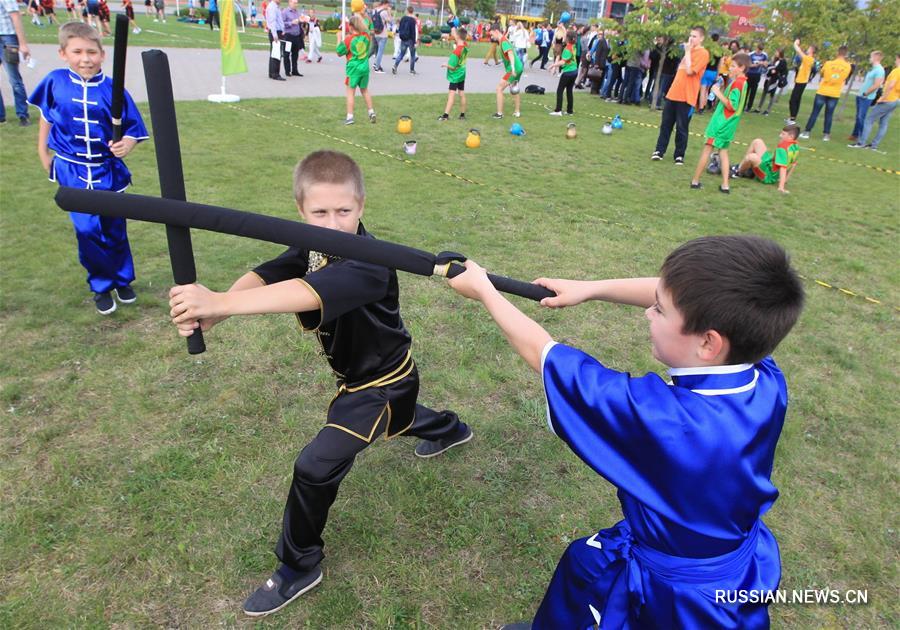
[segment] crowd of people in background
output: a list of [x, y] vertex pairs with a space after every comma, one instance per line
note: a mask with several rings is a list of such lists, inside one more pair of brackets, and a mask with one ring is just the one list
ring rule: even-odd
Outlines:
[[[699, 77], [699, 92], [688, 96], [672, 86], [687, 54], [686, 45], [660, 36], [647, 50], [633, 50], [617, 29], [604, 29], [595, 24], [575, 24], [569, 20], [529, 22], [517, 19], [468, 20], [450, 13], [443, 24], [436, 24], [430, 15], [417, 15], [411, 6], [399, 12], [388, 0], [378, 0], [354, 14], [362, 19], [370, 42], [371, 72], [384, 73], [384, 55], [391, 54], [391, 69], [395, 75], [403, 62], [408, 64], [410, 74], [416, 75], [417, 46], [425, 44], [437, 27], [442, 27], [439, 43], [455, 47], [456, 31], [464, 23], [468, 42], [488, 42], [482, 64], [508, 66], [511, 62], [503, 52], [503, 47], [513, 50], [515, 68], [522, 67], [515, 77], [537, 68], [560, 75], [554, 115], [572, 114], [572, 90], [586, 90], [604, 100], [626, 106], [644, 104], [663, 112], [662, 128], [676, 128], [676, 160], [684, 154], [678, 149], [691, 117], [712, 111], [716, 104], [713, 87], [726, 88], [730, 64], [736, 54], [749, 55], [743, 111], [768, 116], [793, 73], [786, 124], [797, 124], [803, 93], [818, 74], [820, 82], [799, 139], [807, 139], [824, 113], [823, 140], [829, 142], [835, 109], [846, 82], [857, 70], [845, 47], [836, 47], [831, 59], [823, 60], [816, 45], [794, 41], [792, 50], [767, 50], [763, 42], [727, 41], [714, 33], [704, 42], [704, 67], [695, 69]], [[298, 5], [296, 0], [249, 0], [244, 10], [250, 26], [258, 26], [266, 32], [274, 50], [268, 62], [268, 77], [282, 82], [288, 77], [302, 77], [299, 64], [321, 62], [324, 25], [316, 13]], [[869, 56], [865, 77], [856, 99], [856, 116], [849, 147], [876, 149], [886, 133], [889, 118], [896, 107], [895, 89], [885, 90], [887, 84], [895, 85], [881, 64], [884, 54], [874, 50]], [[108, 0], [63, 0], [68, 19], [79, 19], [95, 27], [103, 35], [111, 34]], [[219, 0], [186, 0], [188, 19], [205, 21], [211, 30], [219, 29]], [[25, 4], [33, 25], [57, 24], [55, 0], [28, 0]], [[147, 15], [159, 22], [166, 22], [166, 0], [144, 0]], [[13, 65], [5, 63], [17, 102], [17, 115], [27, 122], [27, 111], [19, 112], [21, 77]], [[134, 19], [133, 0], [122, 0], [135, 34], [141, 31]], [[7, 17], [4, 36], [21, 39]], [[18, 3], [6, 0], [8, 14], [18, 13]], [[877, 132], [869, 145], [868, 138], [877, 125]]]

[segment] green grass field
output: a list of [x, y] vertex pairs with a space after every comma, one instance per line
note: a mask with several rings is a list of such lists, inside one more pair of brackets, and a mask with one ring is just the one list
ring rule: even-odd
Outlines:
[[[670, 248], [705, 234], [756, 233], [775, 238], [789, 249], [806, 282], [809, 303], [797, 327], [777, 351], [792, 397], [772, 476], [782, 495], [765, 518], [781, 544], [784, 588], [868, 589], [869, 604], [854, 606], [781, 605], [770, 609], [775, 628], [892, 628], [898, 626], [897, 408], [898, 318], [898, 175], [874, 169], [900, 169], [900, 120], [894, 120], [885, 155], [848, 150], [842, 142], [806, 141], [788, 197], [748, 180], [735, 181], [730, 197], [719, 194], [712, 175], [701, 192], [687, 187], [701, 141], [692, 136], [686, 168], [650, 161], [659, 114], [604, 105], [579, 94], [576, 105], [577, 140], [564, 140], [565, 120], [546, 116], [550, 96], [523, 99], [525, 138], [507, 133], [511, 120], [491, 121], [492, 95], [471, 96], [469, 124], [434, 122], [445, 96], [376, 97], [380, 123], [342, 127], [342, 99], [303, 99], [301, 117], [291, 114], [298, 100], [243, 101], [236, 107], [181, 102], [178, 113], [189, 200], [294, 218], [290, 174], [296, 160], [315, 148], [343, 149], [359, 161], [368, 180], [366, 227], [379, 237], [432, 251], [459, 250], [497, 272], [528, 280], [539, 275], [586, 278], [652, 275]], [[244, 625], [239, 603], [269, 574], [294, 457], [319, 428], [335, 384], [312, 336], [299, 334], [291, 315], [229, 320], [207, 335], [207, 354], [190, 358], [166, 315], [171, 275], [162, 226], [131, 222], [129, 230], [138, 272], [139, 302], [105, 318], [94, 313], [68, 219], [52, 202], [55, 186], [45, 179], [34, 151], [37, 128], [0, 127], [2, 398], [0, 627], [203, 627]], [[326, 531], [325, 579], [320, 588], [263, 624], [283, 628], [489, 628], [531, 616], [567, 543], [621, 519], [613, 488], [586, 467], [546, 430], [540, 385], [477, 305], [458, 298], [442, 281], [401, 275], [403, 316], [414, 337], [425, 405], [454, 408], [475, 429], [476, 440], [435, 460], [417, 460], [411, 439], [381, 441], [363, 453], [342, 486]], [[646, 321], [640, 310], [597, 303], [553, 312], [519, 301], [556, 339], [581, 346], [614, 367], [638, 373], [664, 370], [650, 356]], [[280, 246], [195, 231], [194, 248], [201, 282], [220, 291], [252, 266], [282, 251]], [[137, 193], [158, 194], [153, 147], [146, 142], [129, 157]], [[775, 140], [783, 111], [768, 119], [747, 115], [736, 138]], [[419, 154], [404, 160], [395, 120], [412, 111]], [[619, 112], [629, 121], [620, 133], [600, 135], [601, 119]], [[480, 127], [484, 144], [476, 151], [462, 146], [468, 126]], [[834, 130], [836, 140], [849, 132], [849, 114]], [[855, 297], [817, 284], [817, 280], [861, 294]]]
[[[170, 15], [166, 23], [158, 23], [143, 14], [143, 5], [135, 8], [137, 22], [143, 31], [137, 34], [129, 33], [128, 43], [133, 46], [168, 48], [220, 48], [220, 33], [204, 25], [177, 21]], [[54, 44], [58, 42], [58, 28], [54, 25], [46, 25], [41, 28], [31, 23], [26, 12], [23, 21], [28, 43]], [[269, 46], [266, 32], [262, 29], [248, 25], [243, 33], [239, 33], [239, 38], [243, 47], [247, 50], [264, 50]], [[420, 45], [417, 49], [418, 56], [446, 56], [449, 50], [447, 45], [434, 44], [432, 45]], [[483, 58], [489, 50], [489, 43], [470, 43], [470, 57], [475, 58]], [[323, 33], [322, 52], [334, 52], [336, 45], [336, 35], [332, 33]], [[57, 15], [64, 23], [67, 19], [64, 9], [57, 8]], [[394, 54], [393, 45], [390, 41], [387, 46], [387, 54]], [[320, 16], [331, 15], [322, 8], [319, 12]], [[107, 46], [112, 46], [112, 37], [108, 36]], [[113, 14], [111, 28], [114, 28], [115, 18]]]

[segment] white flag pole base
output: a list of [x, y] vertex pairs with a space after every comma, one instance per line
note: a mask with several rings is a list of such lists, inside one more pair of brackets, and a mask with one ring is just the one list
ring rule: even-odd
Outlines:
[[208, 101], [218, 103], [232, 103], [239, 102], [241, 98], [237, 95], [229, 94], [226, 91], [226, 77], [222, 76], [221, 92], [217, 94], [212, 94], [208, 96]]

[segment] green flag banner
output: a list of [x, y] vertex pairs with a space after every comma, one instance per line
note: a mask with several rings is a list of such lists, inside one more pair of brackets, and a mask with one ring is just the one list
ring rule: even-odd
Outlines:
[[236, 28], [234, 13], [234, 0], [221, 0], [219, 5], [220, 13], [220, 37], [222, 57], [222, 76], [248, 72], [248, 68], [243, 53]]

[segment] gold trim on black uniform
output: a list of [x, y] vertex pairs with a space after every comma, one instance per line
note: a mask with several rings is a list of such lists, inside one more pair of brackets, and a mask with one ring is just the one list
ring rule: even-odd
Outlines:
[[385, 432], [387, 436], [387, 427], [390, 427], [391, 413], [390, 402], [387, 402], [383, 410], [374, 423], [368, 437], [366, 437], [341, 425], [334, 423], [326, 423], [324, 427], [330, 427], [341, 430], [367, 443], [371, 443], [376, 430], [383, 417], [387, 412], [387, 419]]

